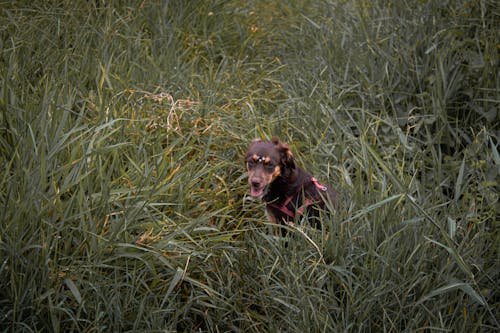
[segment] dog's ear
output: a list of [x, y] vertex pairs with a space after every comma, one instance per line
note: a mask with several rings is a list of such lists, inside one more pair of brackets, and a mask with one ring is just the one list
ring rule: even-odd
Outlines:
[[294, 158], [289, 145], [280, 141], [276, 138], [271, 139], [275, 144], [281, 156], [281, 164], [286, 168], [284, 169], [292, 170], [296, 167]]

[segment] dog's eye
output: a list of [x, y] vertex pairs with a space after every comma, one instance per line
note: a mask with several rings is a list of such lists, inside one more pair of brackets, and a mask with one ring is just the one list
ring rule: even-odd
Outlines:
[[247, 165], [249, 169], [254, 168], [257, 164], [257, 162], [255, 160], [251, 159], [247, 161]]
[[274, 170], [275, 166], [276, 165], [272, 162], [269, 162], [264, 164], [266, 169], [270, 170]]

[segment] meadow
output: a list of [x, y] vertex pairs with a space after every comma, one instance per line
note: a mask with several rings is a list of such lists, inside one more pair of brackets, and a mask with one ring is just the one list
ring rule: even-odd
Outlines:
[[[68, 1], [13, 1], [0, 2], [0, 332], [492, 332], [500, 330], [499, 114], [500, 102], [500, 7], [495, 0], [410, 1], [354, 0]], [[276, 136], [289, 143], [299, 163], [341, 194], [340, 208], [323, 217], [324, 228], [316, 231], [303, 220], [290, 227], [286, 237], [278, 236], [265, 217], [263, 204], [249, 197], [243, 157], [250, 140]]]

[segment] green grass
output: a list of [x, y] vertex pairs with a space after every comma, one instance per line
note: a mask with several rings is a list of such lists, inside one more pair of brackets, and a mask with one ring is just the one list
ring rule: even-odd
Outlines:
[[[224, 1], [135, 1], [116, 3], [104, 1], [15, 1], [0, 3], [0, 330], [8, 332], [115, 332], [119, 331], [288, 332], [488, 332], [500, 329], [499, 193], [500, 157], [498, 150], [500, 92], [499, 59], [500, 9], [493, 0], [411, 1]], [[332, 184], [342, 195], [341, 208], [322, 220], [328, 228], [313, 231], [306, 223], [290, 229], [289, 237], [277, 237], [263, 214], [263, 205], [249, 199], [242, 157], [250, 139], [276, 135], [291, 144], [297, 160], [321, 180]]]

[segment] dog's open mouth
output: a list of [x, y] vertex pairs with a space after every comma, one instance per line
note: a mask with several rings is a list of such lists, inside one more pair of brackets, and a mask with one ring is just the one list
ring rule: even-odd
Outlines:
[[251, 185], [250, 188], [250, 195], [255, 198], [262, 198], [264, 195], [267, 189], [267, 186], [256, 187]]

